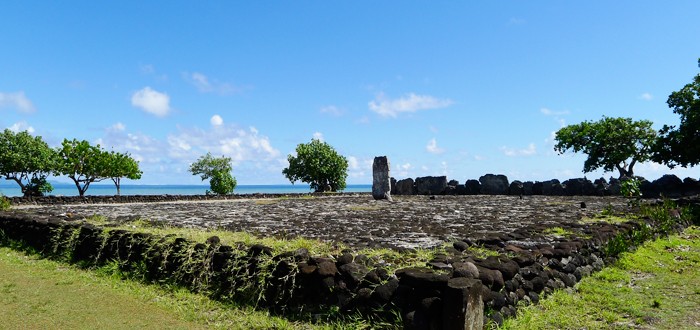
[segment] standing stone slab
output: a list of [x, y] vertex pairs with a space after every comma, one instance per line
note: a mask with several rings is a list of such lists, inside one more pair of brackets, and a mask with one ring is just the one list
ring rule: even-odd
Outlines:
[[373, 165], [373, 178], [372, 195], [375, 200], [386, 199], [391, 200], [391, 188], [390, 167], [389, 162], [386, 156], [379, 156], [374, 158]]
[[450, 279], [447, 284], [447, 288], [443, 292], [443, 329], [466, 330], [482, 330], [484, 321], [483, 316], [484, 311], [482, 283], [478, 280], [464, 277], [460, 277]]

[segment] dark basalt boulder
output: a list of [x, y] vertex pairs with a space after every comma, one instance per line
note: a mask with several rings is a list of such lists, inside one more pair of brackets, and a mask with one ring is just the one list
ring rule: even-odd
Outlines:
[[466, 181], [465, 186], [467, 196], [468, 195], [477, 195], [481, 193], [481, 183], [477, 180], [471, 179]]
[[435, 177], [429, 176], [427, 177], [421, 177], [416, 179], [415, 184], [416, 193], [420, 195], [439, 195], [444, 193], [447, 187], [447, 176], [441, 176]]
[[394, 194], [399, 195], [412, 195], [415, 193], [414, 186], [414, 181], [411, 177], [406, 179], [400, 180], [396, 182], [395, 192], [391, 192]]
[[512, 182], [511, 183], [509, 187], [509, 194], [512, 195], [522, 195], [524, 194], [523, 187], [523, 183], [520, 181], [516, 180]]
[[700, 194], [700, 181], [696, 180], [697, 179], [687, 177], [683, 181], [683, 191], [684, 195], [688, 196], [692, 196]]
[[507, 177], [504, 175], [499, 175], [487, 174], [480, 177], [479, 181], [481, 184], [481, 193], [489, 195], [507, 195], [509, 190], [509, 183]]
[[578, 178], [566, 180], [563, 184], [565, 188], [565, 195], [570, 196], [578, 195], [587, 196], [594, 195], [596, 190], [594, 184], [589, 180], [585, 178]]
[[648, 181], [642, 183], [641, 187], [643, 197], [648, 198], [655, 198], [662, 197], [677, 198], [683, 196], [684, 185], [683, 181], [676, 176], [667, 174], [649, 184]]

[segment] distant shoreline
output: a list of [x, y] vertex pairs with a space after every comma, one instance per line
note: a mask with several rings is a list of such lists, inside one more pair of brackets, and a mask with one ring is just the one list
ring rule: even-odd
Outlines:
[[[209, 188], [209, 185], [153, 185], [132, 184], [121, 186], [121, 195], [126, 196], [149, 195], [204, 195]], [[238, 185], [234, 191], [234, 194], [271, 194], [308, 193], [313, 192], [307, 184], [297, 185], [285, 184], [287, 185]], [[112, 196], [116, 195], [116, 189], [114, 185], [101, 184], [97, 185], [91, 185], [86, 192], [86, 196]], [[53, 184], [54, 190], [46, 196], [78, 196], [77, 188], [72, 184]], [[18, 197], [22, 195], [18, 186], [8, 185], [3, 185], [0, 185], [0, 193], [8, 197]], [[371, 192], [371, 184], [355, 184], [353, 185], [348, 185], [343, 192]]]

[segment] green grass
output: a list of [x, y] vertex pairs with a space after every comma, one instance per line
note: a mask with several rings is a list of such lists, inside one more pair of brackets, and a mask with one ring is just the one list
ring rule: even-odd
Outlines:
[[539, 305], [519, 308], [517, 319], [507, 320], [502, 329], [681, 329], [700, 328], [700, 246], [700, 227], [690, 227], [682, 233], [644, 244], [633, 253], [624, 253], [616, 264], [579, 282], [572, 292], [558, 291], [546, 299], [542, 300]]
[[221, 303], [183, 289], [156, 286], [125, 279], [118, 273], [107, 267], [91, 271], [78, 269], [64, 264], [15, 251], [9, 248], [0, 247], [0, 329], [220, 329], [363, 329], [371, 326], [360, 320], [351, 320], [345, 323], [314, 324], [272, 316], [268, 313], [248, 307]]

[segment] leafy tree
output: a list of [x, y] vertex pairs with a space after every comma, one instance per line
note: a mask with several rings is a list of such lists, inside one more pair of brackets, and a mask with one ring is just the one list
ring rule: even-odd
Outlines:
[[40, 196], [53, 190], [50, 184], [46, 181], [46, 177], [54, 168], [55, 151], [48, 146], [40, 136], [33, 137], [26, 131], [15, 133], [6, 128], [0, 135], [0, 175], [6, 179], [15, 181], [19, 186], [24, 196]]
[[109, 162], [108, 154], [102, 150], [99, 145], [95, 146], [84, 140], [80, 141], [75, 139], [71, 140], [64, 139], [62, 146], [57, 149], [57, 161], [56, 174], [66, 175], [73, 180], [81, 197], [85, 194], [91, 183], [100, 181], [106, 178], [104, 170]]
[[317, 192], [334, 191], [343, 190], [346, 185], [348, 163], [346, 158], [337, 153], [330, 145], [317, 139], [312, 139], [311, 143], [299, 144], [296, 149], [296, 156], [288, 155], [289, 167], [285, 168], [282, 173], [293, 183], [299, 181], [309, 183], [311, 188]]
[[[683, 167], [692, 166], [700, 164], [700, 73], [693, 78], [693, 82], [687, 84], [681, 89], [670, 94], [667, 100], [668, 106], [674, 110], [672, 111], [680, 116], [680, 124], [678, 127], [665, 125], [660, 131], [659, 143], [656, 145], [653, 160], [667, 165], [672, 168], [679, 164]], [[700, 59], [698, 59], [698, 65], [700, 68]]]
[[121, 179], [124, 178], [135, 180], [140, 179], [143, 172], [139, 169], [139, 163], [127, 153], [122, 153], [111, 151], [113, 152], [103, 152], [101, 157], [105, 157], [104, 161], [104, 165], [102, 169], [104, 177], [110, 178], [114, 183], [117, 190], [117, 195], [120, 195], [120, 191]]
[[555, 139], [557, 143], [553, 149], [561, 154], [570, 149], [576, 152], [582, 152], [588, 156], [584, 164], [583, 172], [590, 172], [602, 167], [606, 171], [618, 170], [621, 178], [634, 176], [633, 168], [636, 163], [649, 160], [652, 153], [651, 148], [656, 142], [657, 136], [656, 131], [651, 128], [653, 122], [646, 120], [634, 121], [630, 118], [616, 118], [604, 117], [596, 122], [586, 121], [578, 124], [566, 126], [557, 131]]
[[231, 174], [232, 169], [231, 158], [222, 156], [217, 158], [213, 157], [209, 152], [190, 165], [190, 172], [194, 175], [200, 175], [202, 180], [210, 179], [210, 187], [211, 191], [207, 191], [207, 194], [213, 193], [215, 194], [222, 195], [231, 194], [234, 190], [237, 183], [235, 178]]

